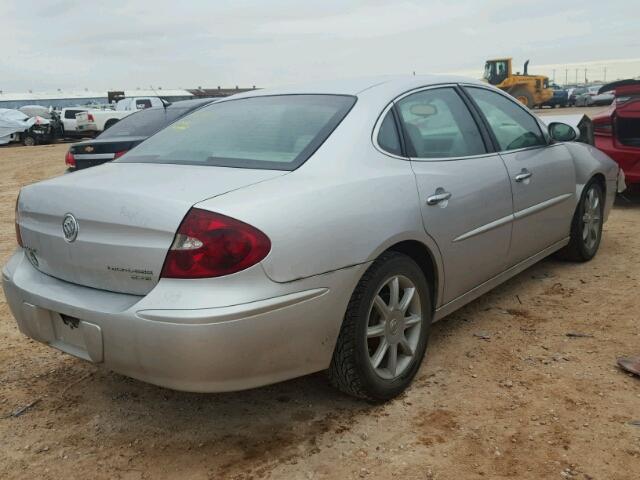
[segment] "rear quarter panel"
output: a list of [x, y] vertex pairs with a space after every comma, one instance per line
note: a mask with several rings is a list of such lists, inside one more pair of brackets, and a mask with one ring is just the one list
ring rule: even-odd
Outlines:
[[573, 157], [576, 171], [576, 199], [579, 199], [585, 186], [595, 175], [600, 174], [604, 176], [606, 183], [606, 197], [604, 213], [604, 218], [607, 219], [614, 202], [617, 188], [618, 166], [609, 156], [591, 145], [575, 142], [565, 143]]
[[[373, 260], [388, 247], [402, 240], [418, 240], [428, 246], [437, 257], [437, 248], [425, 232], [422, 224], [417, 188], [410, 162], [383, 154], [374, 148], [371, 138], [373, 127], [384, 105], [359, 101], [351, 112], [317, 152], [297, 170], [278, 178], [202, 202], [198, 206], [236, 218], [255, 226], [267, 234], [272, 242], [271, 251], [262, 264], [268, 276], [276, 282], [287, 282]], [[434, 261], [440, 266], [439, 257]]]

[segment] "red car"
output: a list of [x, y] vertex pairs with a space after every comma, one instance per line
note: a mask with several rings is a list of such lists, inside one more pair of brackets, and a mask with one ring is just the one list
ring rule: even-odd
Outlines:
[[595, 137], [595, 146], [616, 161], [624, 172], [627, 185], [640, 187], [640, 80], [623, 80], [603, 86], [599, 92], [614, 91], [615, 100], [607, 111], [592, 118]]

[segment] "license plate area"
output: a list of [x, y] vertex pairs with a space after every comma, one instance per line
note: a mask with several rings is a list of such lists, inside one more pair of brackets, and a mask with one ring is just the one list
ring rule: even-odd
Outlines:
[[101, 328], [97, 325], [72, 316], [62, 314], [24, 302], [23, 307], [23, 316], [21, 320], [21, 330], [30, 337], [77, 357], [97, 363], [103, 361], [103, 341]]
[[86, 351], [86, 348], [82, 331], [80, 327], [80, 319], [62, 314], [58, 314], [52, 313], [52, 321], [55, 338], [56, 340], [73, 346]]

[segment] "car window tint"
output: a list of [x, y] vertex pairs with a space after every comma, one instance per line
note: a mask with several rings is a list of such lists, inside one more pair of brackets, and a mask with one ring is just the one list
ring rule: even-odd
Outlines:
[[127, 116], [103, 132], [99, 137], [102, 138], [111, 138], [131, 136], [139, 136], [144, 137], [149, 136], [187, 113], [188, 110], [179, 108], [168, 108], [156, 107], [154, 108], [145, 109]]
[[386, 115], [380, 127], [377, 140], [380, 147], [387, 152], [397, 155], [402, 155], [400, 140], [391, 109]]
[[251, 168], [293, 170], [306, 161], [327, 138], [347, 114], [356, 101], [355, 97], [343, 95], [274, 95], [225, 100], [211, 104], [183, 117], [144, 142], [118, 161], [136, 163], [168, 163], [222, 166], [238, 168]]
[[76, 114], [81, 112], [81, 110], [65, 110], [65, 113], [64, 118], [67, 119], [75, 119]]
[[486, 89], [469, 87], [467, 90], [487, 120], [498, 142], [500, 150], [504, 151], [536, 146], [546, 145], [546, 141], [538, 124], [532, 115], [531, 115], [513, 100], [495, 92]]
[[469, 156], [486, 153], [485, 146], [480, 132], [465, 104], [456, 92], [450, 88], [440, 88], [422, 91], [405, 97], [398, 102], [398, 109], [406, 136], [408, 155], [415, 158], [445, 158]]

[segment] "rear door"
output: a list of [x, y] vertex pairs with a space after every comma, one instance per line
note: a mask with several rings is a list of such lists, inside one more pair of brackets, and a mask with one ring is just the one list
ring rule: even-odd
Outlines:
[[510, 184], [503, 161], [497, 153], [491, 153], [481, 132], [483, 126], [479, 125], [455, 86], [429, 88], [401, 97], [396, 103], [396, 112], [403, 131], [407, 150], [416, 177], [424, 226], [428, 234], [434, 238], [442, 255], [445, 273], [444, 303], [449, 302], [496, 275], [505, 269], [511, 232], [512, 204]]
[[507, 168], [513, 193], [514, 224], [508, 265], [513, 265], [568, 237], [575, 204], [576, 179], [573, 158], [563, 143], [548, 144], [539, 124], [526, 108], [505, 95], [482, 87], [467, 87], [466, 90], [475, 103], [491, 129], [494, 139]]

